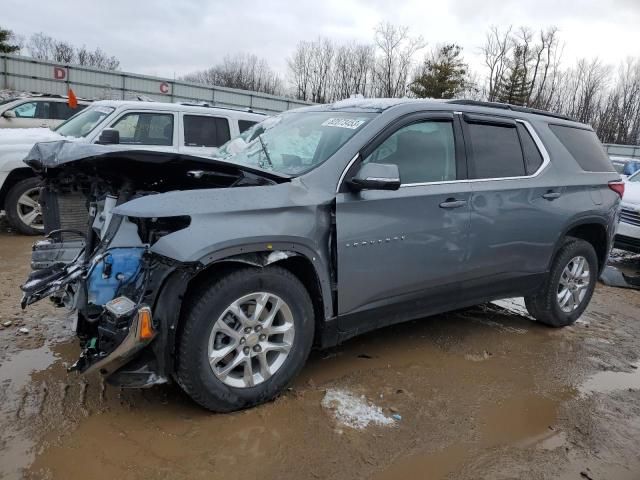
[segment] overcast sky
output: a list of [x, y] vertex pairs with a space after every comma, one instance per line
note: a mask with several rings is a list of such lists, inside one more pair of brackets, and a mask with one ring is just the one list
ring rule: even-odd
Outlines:
[[325, 36], [341, 41], [372, 42], [374, 28], [381, 20], [409, 26], [413, 35], [422, 35], [430, 46], [445, 42], [455, 42], [463, 46], [466, 60], [476, 69], [482, 64], [478, 51], [489, 26], [526, 25], [535, 29], [556, 24], [565, 44], [564, 61], [571, 64], [576, 58], [597, 56], [614, 66], [628, 56], [640, 56], [640, 0], [314, 0], [136, 0], [89, 1], [85, 0], [0, 0], [0, 25], [26, 37], [40, 30], [58, 39], [93, 48], [97, 46], [120, 59], [122, 70], [160, 76], [177, 76], [215, 64], [227, 54], [246, 52], [265, 58], [276, 71], [286, 76], [286, 59], [294, 50], [297, 42]]

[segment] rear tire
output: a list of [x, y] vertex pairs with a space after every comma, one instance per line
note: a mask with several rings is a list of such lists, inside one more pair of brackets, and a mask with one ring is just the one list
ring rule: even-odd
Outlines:
[[17, 231], [25, 235], [42, 235], [44, 232], [44, 227], [38, 199], [41, 182], [39, 178], [27, 178], [16, 183], [8, 192], [6, 197], [4, 206], [8, 222]]
[[561, 327], [573, 324], [582, 314], [587, 307], [593, 294], [598, 276], [598, 260], [593, 246], [584, 240], [568, 237], [555, 257], [549, 273], [543, 284], [537, 293], [531, 296], [525, 297], [525, 304], [528, 311], [536, 320], [546, 325], [554, 327]]
[[177, 380], [192, 399], [207, 409], [218, 412], [227, 412], [250, 407], [271, 400], [281, 392], [301, 370], [311, 350], [314, 332], [314, 321], [312, 304], [305, 286], [289, 271], [275, 265], [260, 269], [254, 268], [243, 268], [230, 273], [195, 293], [191, 300], [178, 346]]

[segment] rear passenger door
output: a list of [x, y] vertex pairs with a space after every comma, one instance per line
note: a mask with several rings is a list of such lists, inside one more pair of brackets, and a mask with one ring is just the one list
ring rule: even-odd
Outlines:
[[[521, 288], [525, 284], [538, 281], [535, 275], [545, 271], [552, 251], [563, 226], [564, 216], [557, 202], [564, 190], [553, 183], [557, 176], [549, 175], [548, 156], [532, 127], [526, 122], [505, 118], [463, 113], [462, 118], [469, 165], [469, 181], [471, 186], [469, 258], [465, 274], [467, 285], [466, 295], [495, 295]], [[478, 290], [468, 289], [475, 286]]]
[[199, 155], [208, 155], [212, 153], [215, 147], [219, 147], [228, 141], [231, 137], [230, 128], [228, 119], [224, 117], [193, 114], [186, 113], [181, 115], [182, 119], [182, 129], [181, 152]]

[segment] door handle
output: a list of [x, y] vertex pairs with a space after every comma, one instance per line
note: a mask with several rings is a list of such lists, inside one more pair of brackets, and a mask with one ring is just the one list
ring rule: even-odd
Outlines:
[[541, 196], [545, 199], [548, 200], [553, 200], [559, 198], [561, 195], [561, 193], [556, 191], [549, 191]]
[[440, 208], [459, 208], [465, 206], [466, 206], [467, 202], [466, 200], [457, 200], [453, 198], [450, 198], [439, 204]]

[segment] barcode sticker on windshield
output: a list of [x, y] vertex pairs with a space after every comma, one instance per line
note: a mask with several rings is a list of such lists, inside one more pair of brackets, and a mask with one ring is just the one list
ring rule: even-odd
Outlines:
[[322, 123], [322, 126], [343, 128], [352, 129], [356, 129], [360, 126], [365, 122], [364, 120], [343, 118], [330, 118]]

